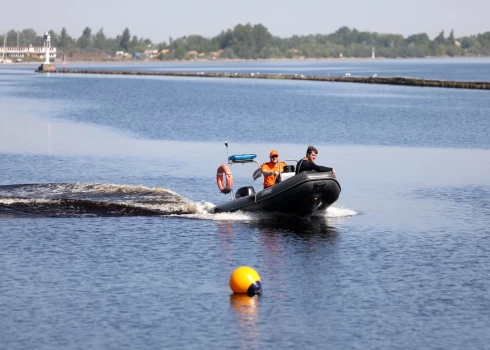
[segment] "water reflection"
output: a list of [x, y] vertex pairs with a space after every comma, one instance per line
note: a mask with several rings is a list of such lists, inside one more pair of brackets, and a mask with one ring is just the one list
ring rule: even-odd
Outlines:
[[233, 244], [233, 221], [217, 221], [217, 231], [219, 238], [219, 242], [222, 247], [222, 252], [224, 256], [226, 262], [231, 262], [233, 259], [233, 251], [234, 253]]
[[295, 239], [303, 241], [326, 241], [333, 244], [337, 233], [337, 228], [330, 226], [327, 218], [321, 217], [315, 217], [307, 220], [292, 218], [280, 218], [277, 220], [263, 220], [258, 222], [257, 226], [262, 235], [265, 236], [278, 233], [284, 236], [289, 236]]
[[288, 269], [288, 264], [292, 261], [296, 261], [306, 267], [305, 274], [316, 274], [308, 268], [310, 259], [317, 256], [318, 252], [325, 250], [325, 245], [334, 245], [337, 235], [337, 229], [329, 225], [327, 220], [323, 218], [315, 218], [308, 220], [290, 220], [268, 221], [260, 222], [258, 226], [258, 230], [263, 247], [265, 253], [263, 257], [265, 266], [269, 266], [269, 278], [273, 281], [275, 285], [287, 285], [285, 278], [284, 271]]
[[[217, 222], [217, 230], [224, 264], [233, 264], [240, 249], [250, 249], [256, 258], [260, 259], [261, 263], [269, 268], [269, 278], [275, 281], [275, 285], [284, 285], [284, 271], [292, 260], [305, 261], [316, 257], [318, 253], [324, 251], [326, 246], [334, 246], [337, 239], [337, 228], [330, 226], [328, 219], [323, 217], [306, 220], [288, 219], [271, 219], [244, 223], [243, 222], [223, 221]], [[253, 237], [244, 238], [242, 232], [254, 232]], [[247, 244], [251, 243], [250, 238], [254, 243], [254, 247], [248, 247]], [[244, 226], [249, 226], [249, 229], [244, 229]]]
[[[334, 244], [338, 229], [330, 225], [327, 217], [315, 217], [307, 220], [287, 216], [279, 216], [275, 218], [271, 217], [262, 220], [250, 222], [240, 223], [232, 221], [217, 221], [217, 231], [221, 241], [226, 247], [231, 249], [233, 246], [233, 235], [235, 230], [240, 230], [241, 225], [245, 224], [258, 231], [264, 243], [273, 245], [277, 244], [278, 236], [284, 237], [289, 236], [297, 240], [305, 241], [324, 242], [328, 242]], [[233, 225], [237, 225], [236, 229]]]
[[240, 337], [240, 347], [244, 349], [258, 348], [259, 335], [258, 318], [259, 303], [260, 297], [257, 296], [251, 297], [245, 294], [234, 294], [236, 293], [230, 295], [230, 306], [239, 329]]

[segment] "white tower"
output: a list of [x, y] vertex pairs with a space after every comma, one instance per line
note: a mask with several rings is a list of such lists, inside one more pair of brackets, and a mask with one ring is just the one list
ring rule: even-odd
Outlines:
[[45, 56], [45, 60], [44, 64], [48, 64], [50, 63], [49, 58], [50, 55], [49, 54], [51, 46], [50, 45], [50, 34], [47, 32], [45, 32], [44, 35], [44, 42]]
[[372, 51], [372, 59], [375, 59], [375, 49], [373, 46]]

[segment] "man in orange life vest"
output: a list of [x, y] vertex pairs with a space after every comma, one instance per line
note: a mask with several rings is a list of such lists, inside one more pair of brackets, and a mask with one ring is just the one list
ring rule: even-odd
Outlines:
[[283, 172], [283, 169], [287, 164], [283, 162], [279, 162], [279, 152], [276, 150], [272, 150], [270, 153], [270, 162], [262, 164], [261, 169], [262, 174], [264, 177], [264, 189], [274, 185], [280, 173]]

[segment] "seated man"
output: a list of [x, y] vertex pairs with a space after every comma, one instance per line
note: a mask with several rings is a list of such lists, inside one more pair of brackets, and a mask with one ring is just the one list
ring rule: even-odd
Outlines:
[[317, 149], [316, 148], [312, 146], [308, 146], [305, 158], [301, 159], [298, 163], [296, 171], [297, 175], [298, 174], [303, 171], [312, 170], [320, 172], [332, 172], [335, 177], [336, 177], [336, 173], [334, 169], [329, 167], [316, 165], [314, 162], [318, 153]]
[[283, 169], [287, 164], [283, 162], [279, 162], [279, 154], [277, 150], [272, 150], [270, 153], [270, 162], [262, 164], [261, 169], [262, 174], [264, 177], [264, 189], [268, 187], [273, 186], [276, 182], [276, 180], [281, 172], [283, 172]]

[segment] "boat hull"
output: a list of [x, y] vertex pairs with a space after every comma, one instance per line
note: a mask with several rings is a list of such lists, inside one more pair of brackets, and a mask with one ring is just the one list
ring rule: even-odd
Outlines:
[[308, 217], [319, 211], [324, 211], [338, 199], [342, 188], [332, 173], [328, 172], [320, 172], [306, 171], [285, 180], [275, 185], [244, 197], [238, 198], [223, 204], [217, 206], [213, 209], [215, 213], [240, 211], [255, 211], [278, 212], [291, 214], [303, 217]]

